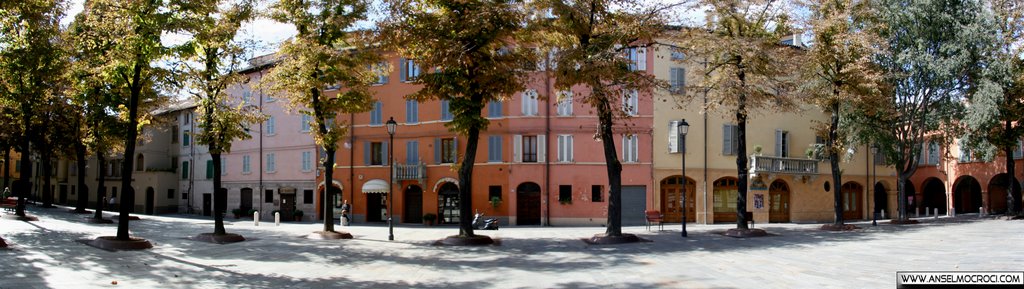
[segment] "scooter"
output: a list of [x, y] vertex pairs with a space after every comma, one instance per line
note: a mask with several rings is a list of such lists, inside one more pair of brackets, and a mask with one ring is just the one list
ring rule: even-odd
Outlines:
[[478, 211], [477, 211], [472, 222], [473, 229], [492, 230], [499, 230], [499, 222], [497, 218], [490, 218], [481, 220], [484, 215]]

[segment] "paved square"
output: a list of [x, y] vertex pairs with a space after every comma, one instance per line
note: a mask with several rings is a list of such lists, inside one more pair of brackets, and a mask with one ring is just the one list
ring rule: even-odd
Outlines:
[[212, 220], [183, 216], [145, 216], [131, 223], [132, 234], [154, 242], [153, 250], [109, 252], [76, 242], [116, 233], [116, 224], [98, 225], [81, 222], [87, 215], [67, 214], [67, 208], [43, 209], [29, 206], [29, 212], [40, 217], [38, 223], [0, 219], [0, 236], [14, 245], [11, 250], [0, 250], [0, 289], [17, 288], [812, 288], [893, 288], [896, 270], [1024, 270], [1024, 255], [1019, 254], [1024, 235], [1024, 221], [980, 219], [974, 214], [956, 218], [922, 219], [923, 224], [904, 226], [857, 224], [865, 229], [852, 232], [828, 232], [815, 230], [820, 225], [780, 224], [758, 225], [776, 236], [750, 239], [735, 239], [715, 234], [733, 225], [689, 225], [690, 238], [680, 238], [678, 225], [666, 225], [665, 231], [647, 231], [646, 227], [628, 227], [623, 229], [653, 242], [611, 246], [590, 246], [579, 240], [604, 231], [599, 227], [508, 227], [495, 231], [478, 231], [500, 240], [500, 246], [474, 247], [432, 246], [433, 241], [458, 232], [456, 227], [396, 226], [396, 242], [387, 242], [387, 227], [363, 225], [336, 228], [355, 234], [355, 240], [310, 240], [302, 237], [322, 226], [314, 223], [262, 223], [257, 227], [250, 221], [228, 220], [227, 231], [241, 234], [251, 240], [234, 244], [218, 245], [188, 240], [192, 236], [214, 230]]

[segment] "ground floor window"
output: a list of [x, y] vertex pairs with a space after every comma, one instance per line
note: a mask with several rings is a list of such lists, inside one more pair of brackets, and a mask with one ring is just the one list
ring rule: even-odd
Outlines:
[[735, 179], [722, 179], [714, 182], [714, 212], [718, 213], [735, 212], [736, 210], [736, 200], [738, 196], [738, 187]]
[[454, 183], [445, 183], [440, 189], [438, 193], [438, 210], [439, 214], [438, 219], [438, 223], [443, 224], [458, 224], [460, 216], [459, 205], [459, 189]]

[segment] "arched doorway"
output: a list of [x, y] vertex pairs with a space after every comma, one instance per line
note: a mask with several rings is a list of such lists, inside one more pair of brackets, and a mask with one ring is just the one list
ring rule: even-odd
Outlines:
[[886, 212], [886, 216], [891, 216], [893, 212], [890, 212], [888, 208], [888, 193], [886, 188], [882, 182], [877, 182], [874, 186], [873, 193], [874, 197], [873, 204], [873, 214], [879, 214], [879, 218], [883, 216], [880, 215], [883, 210], [887, 211]]
[[863, 199], [863, 186], [855, 182], [847, 182], [842, 186], [841, 191], [843, 206], [843, 220], [855, 220], [863, 218], [863, 211], [861, 206]]
[[423, 189], [416, 185], [410, 185], [405, 188], [403, 195], [404, 208], [402, 221], [405, 223], [421, 223], [423, 222], [422, 218], [423, 212], [422, 213], [423, 201]]
[[152, 215], [154, 214], [155, 206], [155, 190], [151, 187], [147, 187], [145, 194], [145, 214]]
[[925, 180], [922, 191], [922, 200], [918, 207], [922, 209], [922, 211], [926, 209], [931, 211], [922, 213], [925, 215], [932, 214], [937, 207], [940, 214], [945, 214], [947, 209], [945, 187], [941, 180], [937, 178], [930, 178]]
[[[683, 185], [683, 180], [681, 176], [671, 176], [662, 180], [660, 185], [661, 191], [661, 209], [665, 222], [682, 222], [682, 212], [680, 204]], [[689, 223], [695, 220], [695, 182], [691, 179], [687, 178], [685, 187], [686, 191], [686, 199], [687, 205], [686, 210], [687, 216], [686, 218]]]
[[790, 191], [787, 183], [781, 179], [773, 181], [769, 187], [770, 206], [769, 209], [769, 222], [774, 223], [785, 223], [790, 221], [789, 214]]
[[[988, 185], [988, 202], [986, 207], [987, 213], [1002, 214], [1006, 212], [1008, 208], [1008, 197], [1007, 199], [1010, 183], [1009, 179], [1005, 173], [994, 176]], [[1020, 201], [1020, 195], [1016, 195], [1013, 199]], [[1012, 181], [1019, 187], [1019, 183], [1016, 179]]]
[[737, 210], [736, 203], [738, 192], [737, 179], [733, 177], [724, 177], [717, 180], [713, 184], [713, 196], [714, 210], [713, 221], [716, 223], [736, 222], [737, 218], [736, 211]]
[[955, 182], [954, 193], [954, 207], [956, 213], [977, 213], [979, 208], [982, 204], [981, 199], [981, 187], [978, 181], [974, 178], [970, 176], [962, 176]]
[[438, 224], [458, 224], [460, 216], [459, 205], [459, 188], [455, 183], [447, 182], [440, 187], [438, 191], [438, 210], [439, 214], [438, 219]]
[[526, 182], [517, 186], [516, 191], [517, 196], [516, 209], [517, 207], [516, 221], [517, 225], [541, 225], [541, 189], [538, 184], [531, 182]]

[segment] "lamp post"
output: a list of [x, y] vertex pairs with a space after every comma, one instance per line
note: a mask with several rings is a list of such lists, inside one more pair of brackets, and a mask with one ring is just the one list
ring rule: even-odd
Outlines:
[[685, 140], [689, 125], [684, 118], [677, 124], [678, 140], [677, 146], [678, 145], [682, 160], [681, 170], [682, 174], [681, 204], [682, 212], [682, 228], [681, 237], [687, 237], [686, 223], [687, 219], [686, 203], [687, 185], [688, 184], [685, 173], [685, 157], [686, 151]]
[[877, 144], [872, 144], [871, 149], [872, 156], [873, 156], [871, 164], [872, 168], [872, 182], [871, 186], [872, 196], [874, 199], [874, 205], [872, 211], [872, 226], [877, 226], [877, 204], [878, 206], [877, 197], [877, 193], [875, 185], [877, 180], [875, 173], [877, 170], [875, 162], [875, 158], [877, 157], [878, 152], [878, 148]]
[[387, 218], [389, 232], [388, 241], [393, 241], [394, 240], [392, 216], [393, 192], [392, 193], [394, 175], [393, 160], [394, 135], [397, 125], [393, 117], [390, 117], [386, 124], [387, 131], [389, 135], [389, 141], [391, 144], [389, 147], [389, 184], [387, 200], [388, 198], [388, 220]]

